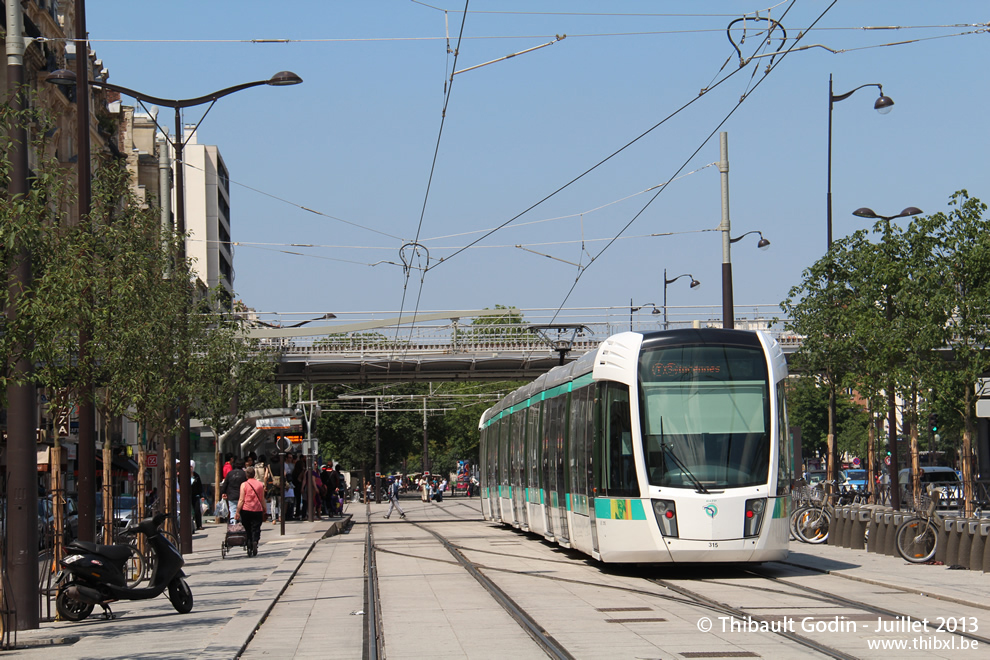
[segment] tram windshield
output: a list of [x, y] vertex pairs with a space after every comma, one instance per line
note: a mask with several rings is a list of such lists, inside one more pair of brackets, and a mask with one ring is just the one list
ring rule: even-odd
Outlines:
[[645, 349], [640, 357], [639, 370], [641, 424], [649, 483], [656, 486], [692, 488], [699, 491], [764, 484], [768, 482], [770, 451], [770, 395], [766, 362], [762, 351], [754, 348], [719, 345], [681, 345]]

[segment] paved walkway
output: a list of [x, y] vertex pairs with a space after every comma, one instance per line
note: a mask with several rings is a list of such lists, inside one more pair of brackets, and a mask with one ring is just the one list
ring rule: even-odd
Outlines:
[[[242, 548], [234, 548], [225, 560], [219, 555], [224, 526], [212, 525], [194, 537], [194, 552], [187, 557], [186, 570], [195, 601], [193, 612], [179, 616], [164, 595], [148, 601], [115, 603], [116, 620], [106, 621], [95, 614], [81, 623], [44, 622], [38, 630], [17, 632], [18, 648], [4, 653], [7, 657], [84, 659], [131, 658], [361, 658], [366, 617], [364, 569], [366, 506], [350, 503], [347, 513], [356, 523], [350, 532], [326, 536], [345, 527], [346, 519], [288, 523], [285, 537], [279, 536], [277, 525], [265, 524], [258, 557], [249, 559]], [[502, 610], [479, 594], [476, 611], [437, 609], [436, 603], [451, 602], [449, 591], [456, 588], [460, 603], [474, 602], [473, 588], [460, 567], [437, 561], [413, 560], [392, 554], [379, 555], [379, 583], [391, 586], [392, 600], [383, 601], [384, 628], [391, 655], [439, 656], [424, 649], [390, 645], [407, 632], [431, 639], [451, 657], [480, 657]], [[813, 546], [793, 542], [787, 563], [867, 583], [922, 593], [944, 600], [987, 608], [990, 576], [977, 572], [948, 569], [942, 566], [910, 565], [898, 558], [825, 545]], [[388, 504], [371, 504], [376, 537], [423, 551], [429, 541], [407, 522], [438, 522], [481, 518], [478, 499], [448, 498], [441, 506], [403, 499], [408, 520], [382, 520]], [[493, 546], [528, 542], [494, 526], [479, 524], [483, 538], [470, 541]], [[500, 640], [520, 632], [514, 623], [502, 629]], [[445, 630], [454, 625], [458, 639], [448, 645]], [[539, 657], [539, 653], [518, 652], [516, 658]], [[466, 644], [475, 644], [469, 655]]]

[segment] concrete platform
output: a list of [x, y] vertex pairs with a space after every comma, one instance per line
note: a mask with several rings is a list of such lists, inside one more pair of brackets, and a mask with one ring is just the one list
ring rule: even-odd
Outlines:
[[[523, 535], [481, 521], [479, 500], [457, 497], [436, 505], [416, 499], [401, 500], [408, 518], [384, 520], [387, 504], [348, 504], [347, 518], [286, 524], [286, 537], [278, 536], [278, 525], [265, 524], [259, 555], [249, 559], [240, 547], [221, 560], [222, 525], [212, 525], [194, 537], [194, 552], [187, 557], [186, 569], [195, 600], [193, 612], [179, 616], [165, 598], [116, 604], [117, 619], [107, 622], [95, 615], [80, 623], [44, 622], [38, 630], [17, 633], [17, 648], [4, 654], [12, 658], [305, 658], [309, 657], [362, 658], [366, 625], [365, 540], [369, 519], [376, 539], [382, 543], [377, 570], [382, 594], [383, 632], [389, 657], [480, 658], [512, 657], [518, 659], [546, 656], [463, 569], [415, 522], [433, 526], [464, 546], [487, 549], [492, 566], [502, 558], [507, 565], [533, 556], [532, 572], [548, 572], [546, 561], [559, 562], [550, 568], [564, 576], [591, 575], [605, 583], [618, 579], [590, 562]], [[793, 542], [787, 565], [987, 610], [990, 576], [978, 572], [950, 570], [943, 566], [909, 564], [898, 558], [825, 545], [815, 546]], [[614, 647], [603, 646], [593, 631], [602, 621], [583, 621], [568, 609], [572, 591], [547, 587], [555, 594], [553, 623], [569, 634], [568, 648], [580, 649], [582, 657], [626, 657]], [[696, 631], [679, 630], [687, 646], [697, 637]], [[628, 605], [626, 597], [615, 596], [615, 606]], [[529, 579], [524, 572], [505, 581]], [[350, 515], [354, 525], [345, 532]], [[664, 615], [654, 603], [655, 615]]]

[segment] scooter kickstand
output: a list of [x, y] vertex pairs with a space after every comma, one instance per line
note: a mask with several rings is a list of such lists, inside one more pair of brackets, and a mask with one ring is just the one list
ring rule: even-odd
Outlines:
[[111, 609], [109, 605], [101, 604], [101, 606], [103, 609], [103, 616], [105, 620], [111, 620], [115, 619], [115, 616]]

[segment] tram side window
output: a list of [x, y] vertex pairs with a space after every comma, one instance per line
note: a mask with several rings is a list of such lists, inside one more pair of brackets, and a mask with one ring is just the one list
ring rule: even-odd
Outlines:
[[528, 446], [530, 454], [527, 461], [528, 483], [530, 490], [530, 502], [540, 503], [540, 492], [541, 486], [539, 476], [540, 455], [541, 445], [539, 424], [541, 407], [541, 403], [535, 403], [529, 406], [527, 416], [527, 435], [529, 439]]
[[509, 481], [508, 472], [509, 474], [509, 425], [506, 416], [501, 416], [498, 423], [498, 482], [500, 486], [508, 485]]
[[569, 456], [571, 471], [571, 487], [574, 498], [574, 512], [588, 515], [588, 468], [591, 413], [590, 403], [592, 394], [592, 388], [587, 386], [573, 391], [571, 400], [570, 421], [570, 441]]
[[629, 391], [627, 386], [615, 383], [608, 383], [600, 386], [605, 389], [604, 395], [599, 397], [599, 401], [603, 408], [600, 412], [600, 424], [595, 431], [600, 434], [600, 446], [602, 453], [602, 468], [599, 474], [601, 479], [600, 490], [605, 497], [640, 496], [636, 475], [633, 449]]
[[777, 432], [776, 436], [778, 449], [778, 462], [777, 495], [781, 496], [789, 494], [792, 476], [793, 464], [793, 457], [786, 411], [784, 379], [776, 384], [777, 413]]

